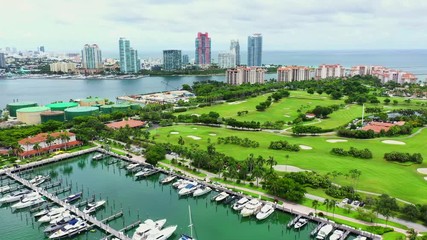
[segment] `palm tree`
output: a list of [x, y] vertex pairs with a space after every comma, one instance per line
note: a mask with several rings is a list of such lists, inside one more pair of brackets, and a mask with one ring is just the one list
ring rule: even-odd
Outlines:
[[251, 176], [256, 178], [256, 183], [258, 187], [259, 185], [259, 178], [261, 178], [264, 174], [264, 169], [260, 166], [256, 166], [253, 170], [252, 174], [253, 175]]
[[272, 170], [274, 165], [278, 164], [277, 163], [277, 161], [273, 158], [275, 157], [270, 156], [269, 157], [266, 162], [269, 166], [270, 164], [270, 170]]
[[65, 141], [65, 150], [67, 150], [67, 143], [69, 142], [70, 138], [67, 133], [63, 132], [65, 133], [61, 133], [59, 137], [60, 137], [61, 141], [62, 142], [64, 143]]
[[313, 200], [312, 205], [312, 206], [315, 210], [315, 215], [317, 215], [317, 208], [318, 208], [320, 204], [318, 200]]
[[19, 154], [24, 152], [24, 148], [20, 145], [18, 144], [14, 144], [12, 147], [14, 154], [19, 157]]
[[50, 147], [55, 140], [55, 138], [49, 134], [46, 136], [46, 140], [45, 141], [48, 146], [48, 151], [46, 152], [50, 152]]
[[25, 142], [26, 147], [26, 151], [29, 151], [30, 149], [29, 145], [32, 143], [28, 140]]
[[33, 150], [37, 151], [36, 152], [36, 154], [39, 154], [39, 149], [40, 151], [41, 147], [39, 143], [35, 143], [33, 147]]
[[333, 217], [334, 219], [334, 215], [336, 206], [337, 203], [336, 200], [333, 200], [333, 199], [329, 201], [329, 208], [332, 209], [333, 213]]
[[259, 155], [256, 160], [256, 164], [260, 167], [263, 167], [266, 161], [261, 155]]
[[249, 167], [249, 173], [251, 173], [253, 171], [255, 163], [255, 159], [253, 154], [251, 153], [247, 159], [248, 169]]
[[285, 156], [286, 159], [285, 164], [285, 170], [287, 173], [287, 168], [289, 156], [287, 153]]

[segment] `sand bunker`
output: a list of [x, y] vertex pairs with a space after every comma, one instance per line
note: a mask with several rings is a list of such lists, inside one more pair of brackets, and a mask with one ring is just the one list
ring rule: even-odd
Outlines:
[[312, 147], [304, 145], [299, 145], [299, 147], [303, 150], [309, 150], [314, 149]]
[[231, 102], [227, 104], [232, 105], [240, 104], [245, 102], [247, 101], [237, 101], [235, 102]]
[[427, 176], [427, 168], [418, 168], [417, 171], [422, 174], [426, 174]]
[[347, 142], [348, 142], [348, 140], [340, 139], [330, 139], [326, 140], [327, 142], [332, 143]]
[[208, 134], [211, 136], [217, 136], [217, 134], [213, 133]]
[[192, 128], [193, 130], [197, 130], [197, 128]]
[[283, 116], [289, 118], [291, 116], [287, 115], [285, 115]]
[[174, 135], [178, 135], [180, 133], [178, 132], [170, 132], [170, 134]]
[[404, 142], [392, 140], [385, 140], [381, 142], [387, 144], [400, 145], [405, 145], [406, 143]]
[[201, 140], [201, 138], [196, 136], [190, 135], [188, 136], [186, 136], [193, 139], [194, 140]]
[[308, 171], [294, 166], [288, 165], [276, 165], [272, 167], [277, 171], [288, 172], [295, 172]]

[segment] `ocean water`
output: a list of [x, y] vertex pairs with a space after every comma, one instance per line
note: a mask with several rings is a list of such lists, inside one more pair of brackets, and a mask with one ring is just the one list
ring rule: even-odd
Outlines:
[[[56, 79], [16, 79], [12, 80], [4, 79], [0, 79], [0, 109], [5, 107], [7, 103], [15, 101], [33, 101], [37, 102], [41, 105], [47, 104], [53, 101], [67, 101], [72, 98], [85, 98], [89, 96], [97, 96], [107, 98], [113, 101], [119, 96], [179, 89], [184, 84], [192, 84], [193, 82], [210, 80], [225, 81], [225, 76], [189, 76], [147, 77], [136, 80], [78, 80]], [[301, 65], [312, 66], [316, 66], [323, 63], [328, 64], [338, 63], [348, 67], [355, 65], [381, 65], [392, 68], [408, 71], [416, 74], [420, 81], [424, 81], [427, 76], [427, 50], [360, 50], [358, 51], [265, 51], [263, 55], [263, 63], [268, 64]], [[154, 57], [160, 55], [157, 53], [142, 53], [141, 58]], [[267, 74], [265, 79], [277, 78], [276, 74]], [[242, 63], [245, 63], [246, 55], [242, 53]]]
[[[189, 233], [189, 223], [188, 206], [191, 206], [192, 216], [196, 238], [206, 240], [222, 239], [226, 240], [247, 239], [309, 239], [309, 233], [315, 227], [317, 223], [310, 223], [299, 232], [292, 229], [287, 229], [285, 225], [292, 219], [292, 215], [276, 211], [267, 220], [257, 221], [254, 217], [243, 218], [231, 209], [229, 205], [219, 204], [210, 201], [211, 197], [217, 193], [213, 191], [208, 195], [200, 198], [184, 197], [179, 197], [176, 190], [170, 185], [161, 185], [158, 181], [165, 176], [158, 174], [143, 180], [136, 181], [116, 164], [107, 165], [113, 158], [96, 161], [90, 160], [93, 154], [87, 154], [72, 159], [44, 166], [36, 169], [25, 177], [30, 178], [38, 174], [48, 174], [54, 172], [57, 176], [52, 181], [62, 180], [64, 186], [72, 186], [72, 192], [83, 192], [83, 198], [94, 196], [98, 199], [107, 199], [106, 207], [94, 214], [100, 220], [120, 211], [124, 211], [124, 216], [109, 223], [110, 226], [116, 229], [120, 229], [138, 220], [167, 218], [167, 222], [165, 226], [178, 225], [177, 232], [169, 239], [176, 240], [182, 234]], [[26, 240], [47, 239], [42, 232], [46, 226], [34, 221], [33, 217], [26, 211], [12, 212], [9, 205], [2, 205], [0, 209], [0, 239], [15, 240]], [[74, 239], [100, 239], [105, 235], [99, 230], [82, 233]], [[72, 193], [64, 193], [59, 196], [64, 197]], [[5, 184], [6, 179], [0, 183]], [[134, 232], [130, 231], [129, 236]]]

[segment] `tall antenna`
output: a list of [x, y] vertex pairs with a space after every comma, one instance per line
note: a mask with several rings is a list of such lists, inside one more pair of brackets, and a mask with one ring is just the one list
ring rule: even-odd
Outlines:
[[363, 128], [364, 120], [364, 110], [365, 106], [363, 103], [362, 110], [362, 126]]

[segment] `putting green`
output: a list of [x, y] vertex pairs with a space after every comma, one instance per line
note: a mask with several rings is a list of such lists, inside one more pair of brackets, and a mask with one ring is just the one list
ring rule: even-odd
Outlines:
[[[415, 203], [427, 204], [427, 181], [424, 180], [424, 176], [417, 172], [417, 168], [427, 168], [427, 158], [423, 164], [405, 165], [384, 161], [383, 156], [385, 152], [398, 151], [414, 153], [420, 152], [423, 156], [427, 156], [427, 150], [424, 145], [427, 138], [427, 129], [423, 130], [418, 134], [410, 138], [391, 138], [397, 141], [404, 141], [407, 145], [397, 145], [385, 144], [380, 141], [387, 140], [382, 138], [367, 140], [338, 138], [334, 136], [325, 137], [321, 136], [315, 137], [295, 137], [264, 132], [254, 132], [238, 131], [220, 128], [197, 126], [197, 130], [191, 129], [196, 126], [177, 125], [153, 130], [152, 134], [156, 136], [156, 140], [162, 142], [169, 142], [177, 144], [179, 135], [169, 135], [170, 132], [179, 132], [183, 136], [197, 136], [203, 139], [195, 140], [186, 137], [185, 143], [187, 147], [191, 143], [197, 143], [201, 149], [206, 149], [208, 142], [216, 143], [218, 137], [224, 137], [233, 135], [242, 138], [247, 138], [260, 142], [260, 147], [255, 149], [228, 144], [215, 145], [216, 150], [241, 160], [245, 159], [250, 154], [261, 155], [265, 157], [274, 156], [278, 163], [295, 166], [304, 169], [325, 173], [335, 171], [347, 173], [352, 169], [359, 169], [362, 173], [356, 189], [379, 193], [386, 193], [392, 196]], [[337, 146], [347, 149], [353, 147], [361, 149], [368, 148], [373, 152], [374, 158], [369, 160], [337, 156], [330, 154], [330, 150]], [[280, 151], [268, 149], [270, 141], [285, 140], [292, 144], [311, 146], [313, 150], [294, 152]], [[352, 185], [352, 179], [342, 176], [337, 178], [333, 181], [342, 185]], [[347, 142], [334, 143], [328, 143], [327, 140], [337, 140], [347, 140]]]

